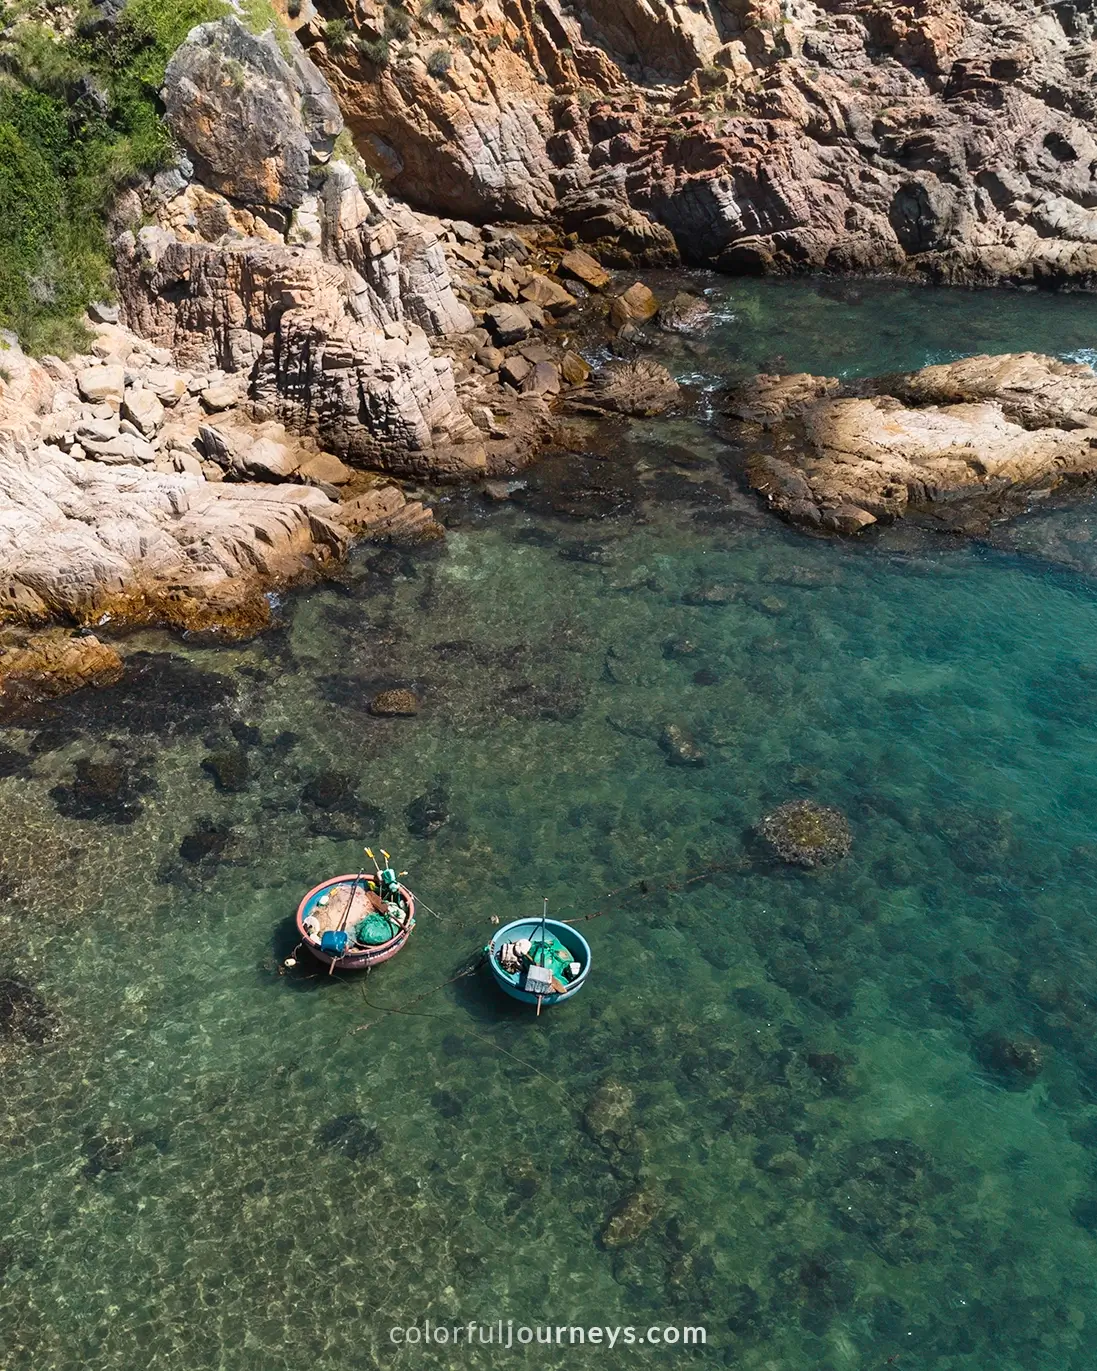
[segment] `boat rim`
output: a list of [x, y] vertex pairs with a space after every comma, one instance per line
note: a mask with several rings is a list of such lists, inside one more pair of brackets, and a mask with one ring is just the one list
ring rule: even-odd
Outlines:
[[[532, 924], [539, 926], [542, 922], [541, 916], [533, 915], [513, 920], [494, 932], [487, 949], [490, 963], [494, 971], [510, 980], [510, 974], [498, 963], [498, 953], [506, 939], [504, 935], [514, 929]], [[582, 933], [573, 925], [564, 921], [548, 918], [543, 921], [546, 928], [554, 927], [567, 929], [580, 943], [583, 954], [583, 965], [578, 977], [570, 983], [567, 992], [552, 992], [558, 996], [567, 995], [585, 979], [590, 969], [592, 958], [590, 945]]]
[[[326, 889], [344, 884], [353, 884], [359, 881], [375, 881], [375, 876], [368, 873], [347, 873], [325, 879], [307, 892], [299, 903], [296, 915], [297, 930], [310, 950], [321, 950], [320, 940], [312, 938], [305, 930], [303, 924], [306, 908], [315, 897]], [[338, 959], [342, 962], [365, 958], [374, 958], [380, 953], [390, 949], [408, 937], [414, 925], [415, 915], [415, 896], [403, 883], [398, 883], [398, 888], [408, 902], [407, 920], [392, 938], [358, 952], [348, 952]]]

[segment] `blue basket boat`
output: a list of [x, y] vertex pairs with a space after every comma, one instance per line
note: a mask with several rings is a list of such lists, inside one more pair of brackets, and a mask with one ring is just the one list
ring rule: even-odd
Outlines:
[[[485, 950], [492, 976], [504, 993], [520, 1002], [536, 1005], [539, 1013], [542, 1005], [554, 1004], [572, 997], [582, 989], [590, 970], [591, 950], [585, 938], [570, 924], [535, 916], [513, 921], [497, 931]], [[522, 948], [525, 943], [529, 950], [514, 953], [514, 947]], [[544, 987], [540, 993], [526, 985]]]

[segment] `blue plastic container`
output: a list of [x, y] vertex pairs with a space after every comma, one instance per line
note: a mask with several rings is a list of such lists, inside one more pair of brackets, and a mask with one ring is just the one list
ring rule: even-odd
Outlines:
[[[536, 942], [541, 933], [542, 919], [537, 916], [514, 921], [498, 930], [485, 950], [492, 975], [499, 987], [509, 996], [524, 1003], [536, 1005], [539, 997], [523, 989], [521, 983], [521, 973], [507, 972], [497, 961], [497, 952], [504, 944], [524, 939]], [[580, 964], [580, 971], [563, 992], [552, 992], [540, 997], [542, 1005], [550, 1005], [574, 996], [584, 985], [591, 967], [591, 950], [586, 940], [572, 925], [547, 918], [543, 925], [546, 932], [555, 936], [573, 955], [573, 959]]]

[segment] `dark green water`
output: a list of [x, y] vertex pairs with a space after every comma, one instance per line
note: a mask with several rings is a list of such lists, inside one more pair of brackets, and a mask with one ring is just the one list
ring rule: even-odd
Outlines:
[[[1091, 1367], [1097, 1295], [1097, 589], [1085, 574], [1091, 507], [1037, 514], [1005, 548], [975, 547], [903, 531], [853, 545], [807, 540], [767, 521], [727, 478], [704, 417], [647, 423], [622, 437], [614, 466], [629, 512], [596, 524], [552, 518], [552, 490], [497, 512], [451, 496], [448, 546], [428, 559], [363, 553], [342, 585], [300, 595], [264, 642], [214, 653], [148, 637], [131, 686], [73, 701], [2, 740], [4, 968], [41, 994], [0, 1027], [0, 1365], [7, 1371], [451, 1367], [669, 1364], [684, 1357], [760, 1370], [1073, 1371]], [[879, 370], [983, 347], [1084, 350], [1097, 340], [1097, 300], [920, 292], [863, 284], [841, 300], [807, 286], [746, 283], [720, 289], [727, 315], [702, 346], [667, 345], [666, 356], [703, 386], [782, 353], [789, 368]], [[406, 952], [365, 980], [277, 974], [297, 898], [321, 876], [355, 869], [368, 840], [391, 848], [430, 907]], [[559, 915], [611, 911], [584, 925], [596, 958], [589, 989], [537, 1020], [502, 1003], [478, 975], [454, 981], [500, 919], [537, 909], [543, 893]], [[393, 1348], [388, 1329], [424, 1321], [575, 1325], [705, 1325], [706, 1350]], [[769, 865], [749, 831], [775, 804], [805, 796], [843, 809], [854, 833], [852, 853], [831, 871]], [[364, 713], [372, 689], [412, 682], [424, 699], [419, 718], [381, 722]], [[117, 763], [127, 783], [111, 800], [71, 786], [77, 761]], [[650, 1223], [617, 1248], [602, 1241], [608, 1216], [636, 1193]], [[1035, 1038], [1044, 1067], [1034, 1080], [1003, 1069], [1000, 1039]], [[692, 732], [706, 765], [671, 766], [658, 740], [669, 723]], [[407, 806], [434, 791], [449, 820], [429, 839], [409, 834]], [[218, 791], [201, 760], [229, 749], [248, 764], [234, 792]], [[204, 828], [207, 858], [184, 861], [179, 844]], [[691, 604], [717, 585], [724, 603]]]

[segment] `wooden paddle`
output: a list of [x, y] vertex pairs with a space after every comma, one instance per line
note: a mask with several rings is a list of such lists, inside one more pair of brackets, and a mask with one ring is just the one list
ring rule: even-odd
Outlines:
[[[346, 923], [352, 908], [358, 885], [364, 874], [364, 868], [356, 876], [342, 917], [337, 932], [344, 932]], [[329, 976], [333, 974], [336, 964], [340, 957], [336, 955], [329, 964]], [[372, 856], [367, 847], [366, 851], [368, 855]]]

